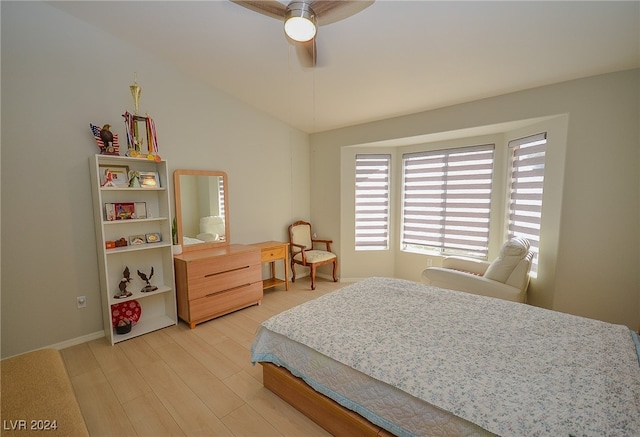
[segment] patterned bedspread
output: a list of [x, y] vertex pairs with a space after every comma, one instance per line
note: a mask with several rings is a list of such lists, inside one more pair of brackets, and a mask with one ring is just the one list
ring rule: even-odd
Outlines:
[[630, 329], [626, 327], [491, 298], [441, 289], [403, 280], [380, 278], [372, 278], [351, 285], [279, 314], [264, 322], [264, 327], [312, 348], [331, 358], [501, 436], [571, 435], [580, 436], [640, 436], [640, 367]]

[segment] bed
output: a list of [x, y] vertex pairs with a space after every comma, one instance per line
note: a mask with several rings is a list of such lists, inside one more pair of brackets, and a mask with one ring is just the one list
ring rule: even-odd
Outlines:
[[636, 334], [626, 327], [493, 298], [437, 288], [409, 281], [386, 278], [370, 278], [345, 287], [274, 316], [261, 324], [251, 347], [252, 361], [263, 365], [265, 387], [275, 392], [335, 435], [479, 436], [486, 435], [516, 436], [529, 435], [640, 436], [640, 343]]

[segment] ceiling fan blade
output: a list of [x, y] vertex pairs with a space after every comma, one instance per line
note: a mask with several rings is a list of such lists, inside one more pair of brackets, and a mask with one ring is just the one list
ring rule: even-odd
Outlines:
[[331, 24], [349, 17], [356, 14], [373, 4], [375, 0], [312, 0], [310, 3], [311, 9], [315, 12], [317, 19], [319, 25], [324, 25]]
[[283, 20], [285, 15], [286, 10], [286, 6], [278, 1], [272, 0], [232, 0], [230, 1], [258, 13], [274, 18], [281, 20]]
[[310, 40], [306, 42], [294, 42], [296, 46], [296, 50], [300, 64], [304, 67], [309, 68], [314, 68], [317, 64], [317, 52], [316, 39], [315, 37]]

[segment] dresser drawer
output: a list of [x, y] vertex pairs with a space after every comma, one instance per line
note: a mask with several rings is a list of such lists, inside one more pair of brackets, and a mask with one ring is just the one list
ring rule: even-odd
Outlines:
[[243, 268], [249, 266], [260, 264], [260, 251], [251, 251], [253, 252], [240, 253], [217, 257], [209, 258], [203, 258], [189, 263], [187, 269], [188, 281], [196, 280], [207, 277], [211, 277], [218, 274]]
[[189, 324], [190, 328], [194, 329], [197, 323], [203, 322], [260, 302], [262, 298], [262, 275], [261, 252], [257, 247], [242, 245], [231, 245], [223, 247], [189, 252], [174, 257], [175, 263], [178, 316]]
[[207, 320], [260, 302], [263, 296], [262, 282], [256, 282], [256, 283], [245, 285], [207, 296], [197, 299], [189, 301], [189, 317], [191, 321], [197, 322]]
[[212, 294], [219, 293], [223, 293], [227, 290], [250, 284], [256, 282], [261, 282], [261, 264], [247, 265], [231, 270], [218, 273], [211, 273], [204, 276], [199, 276], [191, 277], [189, 283], [189, 300], [197, 299]]
[[262, 250], [261, 255], [261, 262], [268, 262], [285, 258], [286, 248], [285, 246], [279, 246], [281, 247], [276, 247], [265, 250]]

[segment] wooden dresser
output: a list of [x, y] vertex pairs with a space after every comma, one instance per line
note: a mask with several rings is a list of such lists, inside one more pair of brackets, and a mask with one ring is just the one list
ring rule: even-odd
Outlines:
[[231, 245], [223, 247], [193, 251], [174, 256], [178, 312], [178, 316], [189, 324], [192, 330], [197, 324], [255, 304], [260, 304], [263, 296], [263, 288], [261, 268], [261, 251], [259, 247], [244, 245]]

